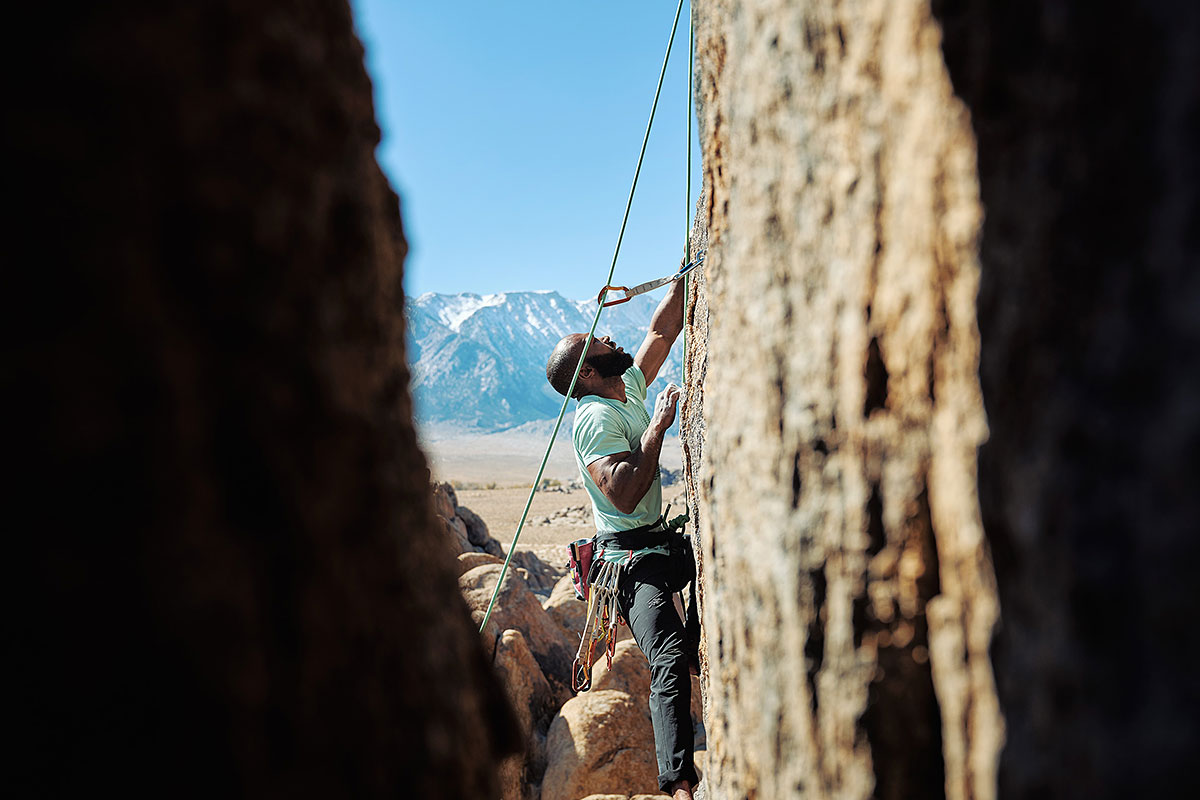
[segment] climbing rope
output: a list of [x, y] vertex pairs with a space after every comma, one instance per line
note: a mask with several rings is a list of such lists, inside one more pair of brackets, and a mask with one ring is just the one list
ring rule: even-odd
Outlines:
[[[688, 79], [688, 89], [686, 107], [686, 125], [687, 131], [685, 176], [685, 230], [684, 259], [685, 263], [691, 262], [691, 232], [692, 228], [691, 183], [691, 132], [693, 93], [692, 83], [694, 64], [694, 23], [689, 15], [689, 54], [687, 67]], [[687, 378], [687, 327], [690, 296], [688, 279], [685, 273], [684, 279], [684, 307], [682, 337], [682, 379], [685, 405], [687, 400], [689, 388]], [[685, 463], [684, 487], [685, 493], [685, 515], [689, 516], [691, 511], [689, 481], [686, 468], [690, 465]], [[697, 260], [702, 261], [708, 248], [704, 248], [697, 256]]]
[[[485, 629], [492, 613], [504, 579], [516, 550], [518, 540], [560, 428], [604, 307], [604, 290], [586, 339], [579, 362], [576, 367], [528, 498], [479, 629], [481, 634]], [[606, 283], [611, 284], [648, 142], [684, 0], [679, 0], [656, 88], [647, 126], [644, 135], [618, 237]]]

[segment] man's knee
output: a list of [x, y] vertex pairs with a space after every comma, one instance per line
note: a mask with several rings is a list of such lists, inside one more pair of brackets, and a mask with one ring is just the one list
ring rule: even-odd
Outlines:
[[686, 674], [688, 669], [688, 660], [687, 651], [682, 641], [672, 640], [655, 649], [654, 653], [649, 659], [652, 676], [657, 677], [663, 677], [681, 672]]

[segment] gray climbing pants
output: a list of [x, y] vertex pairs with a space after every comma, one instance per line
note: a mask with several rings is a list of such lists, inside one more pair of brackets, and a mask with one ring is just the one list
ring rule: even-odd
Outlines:
[[622, 579], [618, 600], [621, 613], [628, 623], [636, 642], [649, 661], [651, 677], [649, 705], [655, 741], [660, 788], [664, 790], [677, 781], [687, 780], [694, 786], [698, 781], [694, 763], [694, 735], [690, 710], [691, 700], [691, 681], [689, 671], [689, 654], [692, 650], [684, 623], [680, 618], [668, 587], [668, 557], [659, 555], [646, 555]]

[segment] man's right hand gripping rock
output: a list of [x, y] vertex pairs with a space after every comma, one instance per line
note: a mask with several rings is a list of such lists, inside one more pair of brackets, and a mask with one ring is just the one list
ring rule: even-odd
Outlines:
[[680, 387], [670, 383], [656, 398], [654, 413], [651, 420], [651, 424], [658, 432], [663, 433], [672, 425], [676, 417], [678, 401], [680, 397]]

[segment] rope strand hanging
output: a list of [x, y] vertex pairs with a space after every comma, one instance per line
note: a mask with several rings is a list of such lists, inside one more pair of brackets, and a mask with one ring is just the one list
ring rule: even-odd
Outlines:
[[[688, 88], [686, 108], [686, 119], [687, 139], [686, 143], [685, 214], [685, 233], [684, 256], [685, 263], [692, 262], [691, 247], [692, 214], [691, 197], [691, 159], [693, 86], [692, 82], [694, 67], [694, 38], [693, 21], [689, 14], [689, 51], [687, 67], [688, 79]], [[687, 333], [690, 295], [689, 279], [685, 273], [684, 278], [684, 307], [682, 337], [682, 362], [683, 406], [687, 406], [688, 394], [687, 368], [688, 362]], [[691, 507], [688, 475], [684, 474], [684, 492], [685, 514], [690, 518]], [[707, 250], [707, 246], [696, 255], [697, 262], [702, 262]], [[690, 466], [685, 447], [685, 471]]]
[[[485, 629], [492, 613], [504, 579], [516, 550], [517, 544], [564, 417], [578, 378], [604, 307], [603, 300], [608, 290], [602, 290], [599, 304], [584, 344], [580, 359], [576, 367], [529, 495], [479, 629], [481, 634]], [[669, 60], [684, 0], [679, 0], [675, 14], [646, 129], [643, 139], [609, 272], [605, 284], [611, 284], [628, 220]]]

